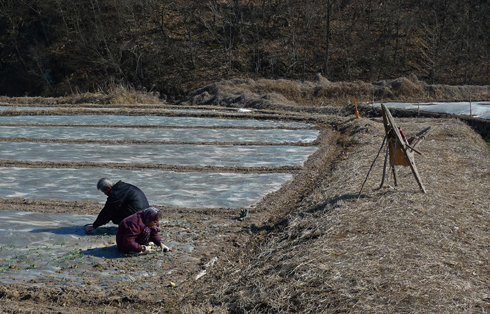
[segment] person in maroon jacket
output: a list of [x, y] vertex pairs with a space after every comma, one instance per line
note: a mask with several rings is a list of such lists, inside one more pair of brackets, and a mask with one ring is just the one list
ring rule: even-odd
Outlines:
[[97, 184], [97, 189], [101, 191], [108, 196], [105, 204], [94, 223], [86, 228], [86, 232], [89, 233], [112, 220], [113, 224], [118, 224], [127, 217], [137, 212], [150, 207], [147, 199], [144, 193], [137, 187], [133, 185], [120, 181], [114, 184], [113, 185], [111, 180], [107, 178], [101, 178]]
[[118, 250], [123, 253], [148, 253], [153, 250], [149, 243], [153, 242], [156, 246], [160, 248], [159, 251], [164, 252], [170, 251], [168, 247], [163, 244], [161, 238], [158, 233], [160, 231], [159, 222], [162, 218], [163, 214], [158, 208], [150, 207], [126, 218], [120, 223], [116, 235], [116, 242]]

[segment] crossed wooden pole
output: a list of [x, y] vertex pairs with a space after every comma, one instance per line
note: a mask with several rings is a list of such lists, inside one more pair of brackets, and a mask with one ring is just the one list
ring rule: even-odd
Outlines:
[[389, 161], [394, 180], [395, 186], [399, 185], [398, 184], [395, 168], [395, 166], [410, 166], [412, 172], [422, 192], [427, 193], [420, 178], [414, 159], [414, 153], [421, 154], [420, 152], [416, 150], [416, 146], [423, 140], [431, 129], [431, 127], [428, 127], [407, 140], [400, 128], [397, 127], [391, 114], [387, 107], [381, 103], [383, 121], [385, 130], [385, 136], [379, 152], [372, 164], [365, 181], [364, 182], [359, 193], [358, 198], [360, 197], [362, 190], [371, 170], [386, 141], [387, 143], [387, 148], [384, 162], [382, 182], [379, 188], [383, 187], [386, 174], [386, 169]]

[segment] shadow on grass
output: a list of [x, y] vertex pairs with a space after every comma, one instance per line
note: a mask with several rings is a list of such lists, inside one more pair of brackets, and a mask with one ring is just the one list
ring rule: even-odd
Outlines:
[[109, 259], [124, 258], [141, 257], [148, 256], [157, 255], [157, 253], [142, 254], [132, 254], [122, 253], [117, 249], [117, 245], [111, 245], [111, 246], [95, 248], [88, 249], [84, 250], [80, 250], [79, 253], [84, 255], [86, 256], [90, 256]]
[[352, 194], [354, 193], [351, 193], [347, 194], [341, 195], [332, 199], [330, 199], [306, 211], [308, 213], [312, 213], [320, 211], [324, 211], [329, 205], [333, 205], [340, 201], [349, 201], [356, 200], [359, 198], [367, 198], [368, 196], [364, 194], [359, 195], [358, 193]]
[[[330, 199], [326, 200], [326, 201], [311, 208], [303, 212], [296, 213], [298, 216], [303, 218], [306, 214], [310, 214], [315, 213], [321, 211], [325, 211], [328, 207], [337, 203], [341, 201], [357, 201], [358, 198], [362, 199], [363, 198], [369, 198], [369, 196], [365, 194], [361, 194], [359, 197], [359, 193], [349, 193]], [[253, 234], [258, 234], [264, 231], [270, 232], [278, 228], [282, 228], [288, 225], [289, 221], [286, 214], [286, 217], [283, 219], [278, 221], [273, 225], [263, 225], [259, 227], [254, 224], [251, 225], [250, 230]]]

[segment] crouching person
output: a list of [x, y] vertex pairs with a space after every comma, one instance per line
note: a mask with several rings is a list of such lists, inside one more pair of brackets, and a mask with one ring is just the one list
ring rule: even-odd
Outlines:
[[149, 242], [153, 242], [159, 248], [158, 251], [165, 252], [169, 251], [169, 248], [162, 244], [162, 240], [158, 233], [160, 231], [159, 222], [163, 216], [163, 212], [153, 206], [140, 211], [126, 218], [120, 222], [116, 235], [117, 248], [120, 252], [127, 253], [148, 253], [153, 250], [151, 246], [149, 246]]

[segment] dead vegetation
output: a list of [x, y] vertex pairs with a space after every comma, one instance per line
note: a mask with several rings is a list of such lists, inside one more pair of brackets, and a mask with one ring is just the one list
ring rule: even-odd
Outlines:
[[250, 79], [242, 80], [238, 79], [222, 81], [206, 86], [191, 93], [176, 104], [184, 105], [211, 104], [223, 106], [256, 108], [257, 109], [276, 107], [307, 106], [321, 107], [328, 106], [344, 106], [350, 103], [355, 99], [359, 102], [388, 101], [463, 101], [488, 99], [490, 95], [490, 86], [464, 86], [430, 85], [418, 80], [416, 76], [404, 77], [392, 80], [386, 80], [370, 83], [358, 81], [352, 82], [332, 82], [318, 74], [314, 81], [273, 80], [265, 79], [254, 80]]
[[[355, 98], [358, 102], [401, 101], [455, 101], [484, 100], [490, 98], [490, 86], [467, 85], [463, 86], [439, 85], [430, 85], [420, 80], [415, 76], [405, 77], [368, 83], [360, 81], [350, 82], [332, 82], [318, 74], [313, 81], [298, 81], [281, 79], [277, 80], [267, 79], [235, 79], [216, 82], [191, 92], [184, 98], [175, 103], [180, 106], [217, 106], [241, 108], [268, 109], [286, 108], [302, 106], [319, 108], [333, 106], [341, 107], [352, 103]], [[61, 97], [12, 97], [0, 96], [0, 103], [20, 105], [26, 105], [39, 104], [43, 105], [80, 104], [105, 105], [137, 105], [142, 104], [165, 105], [165, 100], [159, 98], [158, 92], [137, 91], [134, 87], [112, 84], [94, 93], [77, 93]]]
[[153, 92], [140, 91], [130, 86], [126, 86], [119, 84], [110, 84], [105, 88], [100, 88], [98, 92], [75, 93], [62, 97], [12, 97], [0, 96], [0, 103], [3, 103], [13, 105], [27, 105], [38, 104], [42, 105], [79, 104], [118, 105], [137, 104], [162, 104], [163, 102], [159, 97], [159, 92], [151, 93]]
[[488, 182], [490, 175], [488, 150], [482, 140], [466, 125], [455, 120], [424, 120], [402, 119], [398, 123], [409, 135], [429, 125], [437, 127], [419, 147], [423, 154], [415, 159], [428, 193], [422, 194], [408, 168], [399, 168], [399, 186], [379, 189], [382, 159], [377, 161], [378, 166], [368, 179], [369, 188], [357, 199], [360, 186], [381, 144], [383, 132], [380, 120], [363, 119], [347, 121], [345, 127], [350, 130], [353, 149], [332, 168], [330, 173], [314, 186], [311, 193], [270, 232], [256, 234], [247, 250], [240, 252], [235, 259], [220, 263], [207, 283], [211, 289], [198, 289], [205, 296], [197, 307], [211, 309], [216, 313], [416, 313], [479, 313], [490, 311], [490, 244], [490, 220]]

